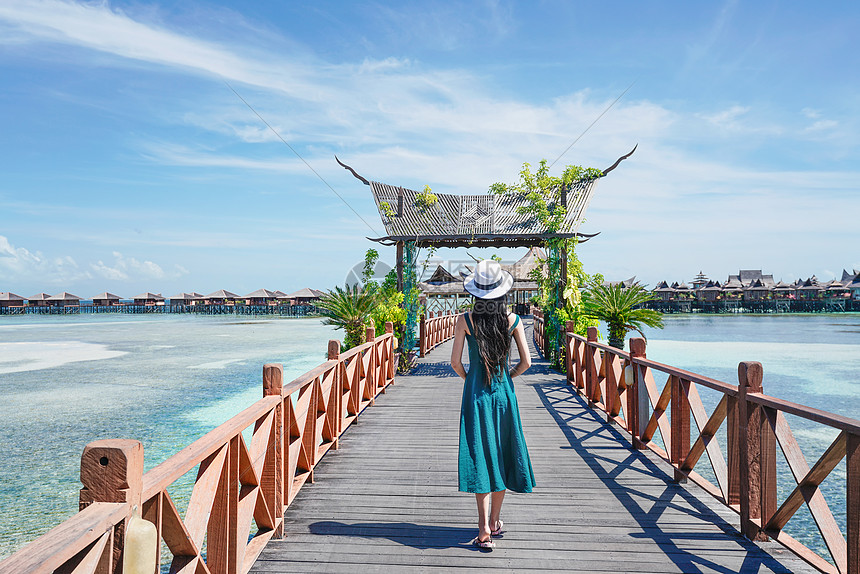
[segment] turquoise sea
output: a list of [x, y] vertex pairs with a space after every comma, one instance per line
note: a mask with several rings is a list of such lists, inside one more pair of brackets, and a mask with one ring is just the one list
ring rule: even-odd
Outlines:
[[[99, 438], [135, 438], [144, 442], [146, 467], [150, 468], [261, 397], [261, 366], [268, 362], [283, 362], [287, 382], [323, 361], [327, 340], [341, 336], [317, 319], [294, 319], [178, 316], [8, 316], [0, 319], [0, 519], [0, 557], [5, 556], [74, 513], [77, 507], [79, 458], [84, 445]], [[765, 393], [860, 419], [860, 315], [827, 315], [708, 316], [700, 315], [665, 316], [666, 329], [647, 331], [649, 358], [732, 383], [737, 381], [737, 363], [746, 359], [763, 362]], [[836, 432], [791, 417], [789, 421], [810, 465], [829, 444]], [[842, 465], [824, 485], [825, 495], [839, 521], [844, 524], [844, 469]], [[789, 523], [788, 531], [815, 549], [822, 550], [812, 519], [805, 510]], [[192, 477], [170, 494], [181, 503]], [[718, 399], [715, 393], [700, 392], [709, 412]], [[780, 499], [794, 486], [782, 481]], [[705, 457], [696, 469], [708, 476]]]
[[[0, 317], [0, 522], [0, 557], [7, 555], [77, 511], [80, 454], [87, 443], [102, 438], [135, 438], [144, 444], [146, 469], [151, 468], [262, 397], [262, 365], [271, 362], [283, 363], [286, 383], [324, 361], [328, 340], [341, 336], [318, 319], [241, 318], [220, 316], [159, 315], [155, 316], [113, 315], [38, 316]], [[186, 497], [192, 476], [170, 493], [179, 503]]]

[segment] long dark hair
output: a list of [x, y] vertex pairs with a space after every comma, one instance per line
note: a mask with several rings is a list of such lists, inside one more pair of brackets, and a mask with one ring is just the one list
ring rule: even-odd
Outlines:
[[510, 349], [511, 339], [509, 332], [507, 307], [505, 295], [498, 298], [490, 299], [474, 298], [471, 317], [474, 329], [474, 334], [487, 375], [487, 385], [491, 384], [493, 374], [506, 364]]

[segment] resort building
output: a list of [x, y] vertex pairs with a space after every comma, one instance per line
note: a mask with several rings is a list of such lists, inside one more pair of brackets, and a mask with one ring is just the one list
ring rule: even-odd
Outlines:
[[114, 306], [120, 305], [121, 298], [117, 295], [108, 292], [104, 292], [92, 298], [93, 306], [101, 306], [105, 307]]
[[212, 305], [235, 305], [237, 300], [241, 298], [234, 293], [222, 289], [205, 296], [205, 304]]
[[203, 303], [204, 298], [201, 294], [194, 292], [189, 293], [183, 292], [168, 298], [171, 306], [177, 305], [182, 306], [189, 306]]
[[19, 307], [23, 308], [25, 300], [24, 298], [20, 296], [10, 292], [0, 292], [0, 307], [8, 308], [11, 307]]
[[292, 305], [314, 305], [321, 297], [325, 293], [322, 291], [316, 290], [306, 287], [286, 296]]
[[63, 292], [56, 295], [48, 297], [45, 301], [47, 302], [47, 306], [56, 307], [75, 307], [80, 305], [81, 298], [67, 292]]
[[693, 282], [692, 289], [683, 283], [674, 283], [670, 286], [667, 281], [661, 281], [652, 291], [656, 300], [648, 305], [664, 312], [684, 312], [691, 311], [714, 312], [787, 312], [791, 311], [806, 312], [832, 312], [852, 310], [860, 310], [860, 306], [853, 303], [860, 300], [860, 274], [857, 269], [851, 273], [844, 269], [841, 278], [821, 284], [815, 276], [789, 284], [783, 281], [775, 282], [771, 274], [763, 274], [761, 270], [742, 270], [736, 275], [730, 275], [725, 282], [711, 281], [700, 271]]
[[[457, 311], [463, 305], [470, 303], [473, 297], [463, 289], [463, 279], [471, 273], [472, 267], [467, 265], [459, 274], [455, 275], [439, 264], [427, 280], [417, 283], [421, 293], [420, 300], [430, 315], [434, 316]], [[501, 264], [504, 270], [510, 272], [515, 280], [507, 301], [518, 314], [528, 314], [531, 299], [539, 294], [538, 284], [531, 276], [532, 271], [540, 267], [547, 256], [539, 247], [531, 247], [526, 254], [513, 264]]]
[[264, 289], [259, 289], [245, 296], [245, 301], [247, 305], [255, 305], [264, 306], [277, 304], [278, 296], [275, 292]]
[[46, 307], [50, 306], [49, 301], [51, 295], [43, 292], [36, 295], [27, 298], [28, 306], [35, 307]]
[[165, 298], [160, 294], [156, 294], [148, 292], [143, 293], [133, 297], [133, 304], [137, 306], [148, 306], [165, 305]]

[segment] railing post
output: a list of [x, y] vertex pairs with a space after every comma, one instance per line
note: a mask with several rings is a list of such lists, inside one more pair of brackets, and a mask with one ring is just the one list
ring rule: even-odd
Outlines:
[[373, 327], [367, 327], [366, 330], [366, 338], [365, 342], [367, 343], [372, 342], [375, 340], [375, 328]]
[[[680, 378], [676, 376], [671, 376], [671, 395], [670, 460], [674, 465], [679, 466], [689, 453], [690, 445], [690, 405], [685, 390], [685, 386]], [[686, 482], [686, 476], [676, 468], [673, 473], [675, 482]]]
[[644, 338], [638, 337], [630, 339], [630, 354], [632, 370], [634, 379], [632, 385], [628, 386], [627, 393], [631, 432], [633, 439], [633, 446], [641, 451], [647, 447], [641, 439], [647, 426], [650, 414], [649, 399], [642, 372], [639, 365], [634, 361], [646, 358], [646, 342]]
[[[585, 352], [586, 372], [586, 393], [589, 406], [594, 406], [594, 401], [598, 379], [597, 366], [594, 359], [596, 348], [586, 344]], [[587, 340], [589, 343], [598, 341], [598, 328], [593, 326], [587, 328]]]
[[763, 525], [769, 520], [776, 508], [776, 456], [775, 437], [761, 407], [747, 399], [748, 393], [762, 393], [763, 368], [759, 362], [741, 362], [738, 367], [739, 388], [738, 407], [738, 431], [740, 462], [739, 471], [741, 532], [751, 540], [764, 541], [769, 539], [760, 526], [752, 522], [753, 518]]
[[846, 445], [846, 484], [847, 490], [846, 494], [847, 536], [847, 573], [852, 574], [860, 574], [860, 435], [848, 433]]
[[420, 357], [424, 357], [426, 353], [426, 314], [422, 314], [420, 319], [419, 330], [419, 353]]
[[95, 502], [128, 503], [129, 516], [114, 528], [111, 572], [121, 572], [121, 560], [125, 531], [133, 506], [141, 507], [142, 482], [144, 455], [143, 445], [139, 441], [123, 439], [108, 439], [91, 442], [85, 448], [81, 457], [80, 479], [83, 486], [79, 494], [79, 511]]
[[[337, 402], [335, 406], [337, 415], [335, 420], [337, 421], [335, 435], [333, 442], [332, 449], [337, 450], [339, 447], [339, 437], [343, 430], [343, 423], [344, 411], [342, 402], [343, 398], [343, 365], [340, 364], [336, 367], [333, 384], [337, 388], [335, 393]], [[327, 347], [327, 360], [339, 360], [340, 348], [341, 345], [339, 340], [329, 340]]]
[[740, 504], [740, 467], [741, 463], [740, 442], [739, 397], [727, 396], [727, 417], [726, 421], [727, 439], [727, 456], [728, 502], [730, 506]]
[[386, 372], [386, 377], [391, 379], [391, 384], [394, 384], [395, 368], [395, 361], [394, 336], [393, 338], [394, 330], [393, 322], [389, 321], [385, 323], [385, 333], [392, 335], [387, 352], [388, 362]]
[[[266, 455], [269, 459], [264, 468], [261, 487], [270, 507], [270, 511], [275, 520], [283, 518], [284, 500], [284, 412], [283, 389], [283, 366], [279, 364], [266, 364], [263, 368], [263, 396], [275, 396], [281, 399], [274, 412], [273, 431], [273, 440], [269, 442]], [[273, 535], [277, 538], [283, 538], [283, 521], [281, 521]]]
[[565, 358], [565, 371], [568, 384], [572, 384], [575, 379], [575, 374], [573, 370], [573, 356], [572, 339], [567, 336], [568, 333], [574, 333], [576, 321], [566, 321], [565, 326], [565, 333], [563, 341], [564, 354]]
[[541, 339], [543, 350], [544, 359], [548, 361], [553, 361], [552, 356], [550, 352], [551, 347], [549, 339], [547, 336], [547, 328], [546, 319], [545, 315], [542, 315], [541, 330]]

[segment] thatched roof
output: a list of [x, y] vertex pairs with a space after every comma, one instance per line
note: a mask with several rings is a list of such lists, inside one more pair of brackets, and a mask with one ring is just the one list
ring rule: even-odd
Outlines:
[[[548, 237], [579, 237], [583, 240], [593, 236], [577, 233], [594, 192], [598, 178], [580, 181], [564, 191], [566, 212], [564, 221], [557, 233], [549, 234], [540, 222], [532, 215], [517, 212], [519, 208], [530, 205], [529, 201], [520, 193], [465, 195], [436, 193], [437, 201], [432, 205], [422, 205], [418, 198], [419, 192], [406, 188], [369, 180], [359, 175], [350, 167], [337, 160], [337, 162], [370, 188], [387, 235], [373, 240], [387, 246], [402, 241], [414, 241], [418, 247], [431, 245], [448, 247], [469, 246], [534, 246], [542, 244]], [[603, 171], [600, 177], [604, 176], [635, 151], [635, 146], [633, 151], [617, 160], [611, 167]], [[562, 191], [558, 190], [559, 199], [549, 204], [553, 210], [561, 204]]]
[[176, 301], [187, 301], [200, 300], [204, 297], [198, 293], [193, 292], [189, 293], [184, 292], [170, 297], [171, 302]]
[[245, 298], [272, 299], [274, 299], [278, 297], [277, 293], [266, 289], [259, 289], [249, 294], [245, 295]]
[[36, 295], [27, 298], [28, 301], [46, 301], [50, 299], [51, 297], [52, 296], [48, 294], [43, 292]]
[[231, 292], [222, 289], [205, 296], [205, 298], [210, 299], [235, 299], [239, 298], [239, 296]]
[[66, 301], [73, 300], [80, 301], [82, 298], [67, 292], [63, 292], [56, 295], [48, 297], [46, 300], [53, 301]]
[[146, 292], [135, 296], [131, 299], [138, 300], [145, 300], [164, 301], [165, 298], [160, 294], [155, 294], [150, 292]]
[[103, 300], [118, 301], [122, 298], [119, 296], [108, 292], [104, 292], [91, 298], [94, 300]]
[[0, 301], [12, 301], [21, 302], [25, 300], [24, 298], [20, 296], [10, 292], [2, 292], [0, 295]]
[[304, 298], [302, 299], [320, 298], [324, 292], [316, 290], [311, 289], [306, 287], [288, 295], [288, 298], [293, 299]]

